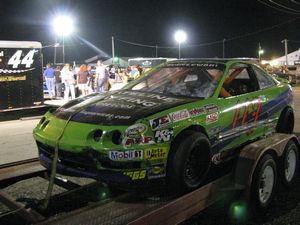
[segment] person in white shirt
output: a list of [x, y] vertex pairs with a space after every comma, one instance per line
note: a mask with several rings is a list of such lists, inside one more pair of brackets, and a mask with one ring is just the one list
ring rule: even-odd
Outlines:
[[62, 84], [63, 82], [65, 87], [64, 94], [64, 100], [69, 100], [69, 94], [71, 91], [71, 99], [75, 99], [75, 90], [74, 83], [75, 81], [73, 73], [70, 70], [70, 64], [65, 64], [61, 72]]
[[104, 91], [104, 87], [106, 83], [107, 81], [108, 83], [108, 71], [106, 69], [105, 65], [99, 60], [97, 61], [96, 72], [96, 78], [95, 76], [96, 84], [96, 92], [102, 92]]

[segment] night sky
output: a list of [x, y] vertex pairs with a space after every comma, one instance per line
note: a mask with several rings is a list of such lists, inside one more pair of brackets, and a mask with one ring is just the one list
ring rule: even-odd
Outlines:
[[[300, 48], [300, 0], [181, 0], [87, 0], [83, 1], [59, 0], [24, 0], [20, 1], [12, 0], [0, 0], [0, 12], [1, 40], [16, 40], [39, 41], [45, 46], [55, 44], [55, 36], [51, 24], [56, 14], [67, 14], [73, 17], [77, 32], [65, 39], [66, 61], [81, 61], [101, 53], [97, 48], [111, 55], [111, 36], [115, 37], [115, 55], [122, 57], [155, 57], [155, 48], [137, 46], [126, 42], [152, 46], [158, 46], [158, 57], [178, 57], [177, 45], [174, 40], [173, 35], [178, 28], [187, 31], [188, 39], [182, 46], [182, 57], [222, 57], [222, 40], [225, 39], [225, 57], [257, 57], [258, 43], [260, 43], [265, 52], [262, 58], [269, 58], [284, 55], [284, 45], [280, 42], [285, 38], [289, 40], [288, 44], [289, 52], [294, 51]], [[45, 47], [43, 51], [45, 61], [52, 62], [54, 51], [52, 47]], [[57, 50], [57, 61], [61, 61], [61, 48]]]

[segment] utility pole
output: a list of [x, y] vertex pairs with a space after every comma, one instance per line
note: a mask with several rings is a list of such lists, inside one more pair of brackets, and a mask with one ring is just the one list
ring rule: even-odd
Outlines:
[[225, 58], [225, 43], [226, 39], [224, 37], [223, 42], [223, 58]]
[[286, 39], [285, 39], [280, 42], [284, 43], [285, 47], [285, 54], [286, 62], [286, 66], [288, 66], [288, 45], [287, 44], [288, 40]]
[[112, 35], [112, 60], [113, 60], [112, 64], [114, 64], [115, 53], [114, 44], [114, 38]]
[[158, 56], [158, 46], [156, 44], [156, 59]]

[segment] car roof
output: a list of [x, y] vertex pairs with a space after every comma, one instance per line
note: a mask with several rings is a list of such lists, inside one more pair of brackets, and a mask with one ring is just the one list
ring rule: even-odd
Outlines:
[[168, 62], [168, 64], [180, 63], [195, 62], [211, 62], [222, 63], [226, 63], [230, 61], [236, 61], [247, 62], [258, 63], [258, 59], [254, 58], [186, 58], [182, 59], [178, 59], [173, 61]]

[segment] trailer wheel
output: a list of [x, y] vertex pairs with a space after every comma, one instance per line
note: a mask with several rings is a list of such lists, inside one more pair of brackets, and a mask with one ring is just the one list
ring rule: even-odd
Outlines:
[[251, 193], [250, 200], [252, 204], [252, 208], [254, 212], [256, 212], [260, 213], [265, 211], [269, 205], [273, 198], [277, 183], [277, 173], [276, 164], [274, 159], [271, 154], [267, 154], [262, 157], [257, 166], [253, 175], [251, 189]]
[[202, 184], [206, 177], [211, 165], [211, 157], [210, 144], [208, 139], [203, 133], [189, 130], [181, 134], [172, 146], [174, 147], [171, 151], [168, 161], [167, 177], [168, 181], [168, 186], [170, 190], [179, 193], [192, 190], [198, 187]]
[[294, 113], [292, 108], [288, 107], [289, 108], [285, 108], [280, 115], [276, 128], [276, 132], [280, 133], [284, 133], [291, 134], [293, 132], [294, 128]]
[[296, 177], [298, 166], [298, 148], [295, 142], [296, 141], [290, 140], [287, 144], [285, 148], [284, 154], [282, 159], [283, 161], [282, 181], [283, 184], [287, 187], [291, 187]]

